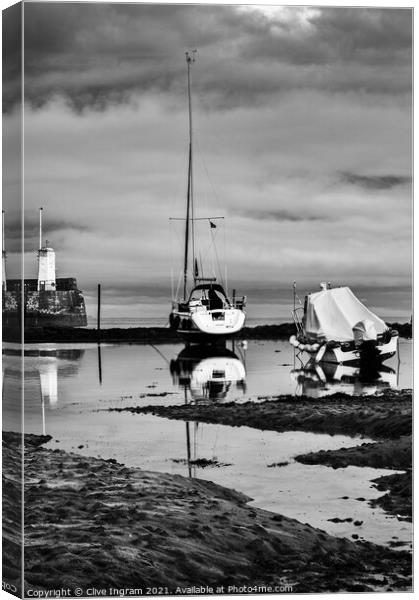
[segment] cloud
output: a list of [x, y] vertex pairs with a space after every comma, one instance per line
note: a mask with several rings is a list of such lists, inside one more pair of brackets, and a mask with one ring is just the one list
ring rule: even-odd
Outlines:
[[391, 188], [409, 183], [411, 181], [411, 177], [390, 175], [361, 175], [354, 173], [344, 172], [339, 174], [340, 180], [345, 183], [352, 185], [361, 187], [366, 189], [381, 190], [391, 189]]
[[[60, 245], [59, 241], [62, 237], [62, 233], [69, 234], [72, 232], [88, 232], [92, 228], [75, 220], [72, 222], [57, 218], [53, 219], [48, 218], [47, 231], [44, 226], [43, 235], [43, 242], [47, 239], [51, 240], [55, 238], [55, 243], [50, 243], [55, 249], [59, 249]], [[5, 217], [6, 240], [7, 244], [6, 251], [15, 252], [20, 252], [22, 247], [22, 223], [21, 219], [16, 217], [8, 218], [6, 212]], [[39, 223], [33, 215], [25, 216], [24, 234], [25, 246], [25, 252], [37, 252], [39, 244]]]
[[[184, 49], [199, 47], [198, 61], [193, 67], [195, 216], [226, 215], [225, 222], [212, 232], [217, 238], [220, 263], [227, 262], [230, 287], [249, 295], [249, 311], [255, 302], [290, 303], [290, 282], [296, 279], [302, 289], [315, 289], [321, 280], [375, 290], [375, 299], [383, 289], [401, 290], [399, 294], [382, 293], [383, 304], [410, 304], [412, 215], [411, 178], [411, 11], [387, 9], [275, 8], [268, 13], [253, 7], [63, 3], [25, 3], [26, 61], [25, 154], [26, 276], [36, 276], [37, 208], [44, 206], [45, 235], [57, 252], [57, 276], [75, 276], [86, 295], [89, 311], [95, 311], [95, 285], [103, 284], [104, 304], [120, 315], [167, 312], [170, 301], [170, 272], [173, 267], [175, 290], [182, 265], [184, 225], [167, 218], [184, 216], [187, 181], [188, 119]], [[17, 227], [20, 206], [19, 115], [10, 110], [4, 117], [3, 190], [7, 221], [8, 274], [12, 277], [20, 268]], [[207, 222], [203, 232], [197, 223], [197, 251], [212, 274], [212, 243]]]
[[2, 11], [2, 96], [3, 112], [7, 112], [15, 106], [19, 105], [21, 101], [22, 65], [22, 30], [21, 26], [22, 18], [22, 8], [23, 4], [18, 3]]
[[279, 221], [284, 222], [288, 221], [294, 223], [308, 221], [322, 221], [331, 220], [326, 217], [318, 214], [306, 214], [294, 212], [283, 209], [273, 211], [253, 210], [251, 209], [243, 212], [243, 215], [251, 219], [262, 220]]
[[[208, 108], [226, 109], [272, 102], [294, 90], [322, 90], [332, 93], [347, 93], [355, 89], [366, 94], [378, 93], [402, 96], [411, 93], [411, 77], [412, 11], [404, 9], [319, 8], [310, 12], [300, 7], [287, 8], [269, 17], [257, 10], [243, 10], [235, 6], [175, 5], [135, 5], [79, 3], [27, 3], [25, 7], [25, 96], [32, 106], [40, 108], [57, 95], [62, 96], [75, 111], [82, 112], [87, 107], [100, 110], [152, 93], [166, 94], [175, 104], [184, 98], [185, 66], [183, 57], [185, 49], [199, 47], [200, 76], [194, 83], [197, 95]], [[18, 89], [13, 87], [13, 73], [8, 71], [11, 82], [4, 107], [8, 112], [19, 97]]]

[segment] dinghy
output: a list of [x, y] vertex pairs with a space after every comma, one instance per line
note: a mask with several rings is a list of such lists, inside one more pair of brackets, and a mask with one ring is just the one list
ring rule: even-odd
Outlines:
[[398, 333], [390, 329], [385, 322], [366, 307], [353, 293], [349, 287], [330, 288], [330, 284], [321, 283], [321, 291], [308, 294], [305, 299], [304, 307], [294, 307], [293, 314], [298, 334], [290, 337], [290, 342], [294, 347], [311, 355], [315, 362], [326, 362], [341, 364], [356, 364], [360, 361], [373, 366], [393, 356], [397, 352]]

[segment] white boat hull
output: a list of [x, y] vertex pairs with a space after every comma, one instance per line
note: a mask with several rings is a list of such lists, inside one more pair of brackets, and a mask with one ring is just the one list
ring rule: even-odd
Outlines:
[[[295, 336], [291, 336], [290, 342], [294, 347], [311, 355], [316, 363], [322, 362], [342, 365], [357, 364], [361, 358], [361, 354], [360, 350], [355, 348], [346, 350], [340, 345], [335, 347], [328, 346], [326, 342], [322, 345], [317, 344], [304, 344], [299, 342]], [[390, 338], [389, 342], [375, 345], [379, 355], [379, 360], [384, 361], [395, 355], [397, 351], [398, 336], [396, 335]]]
[[245, 314], [242, 310], [234, 308], [222, 310], [185, 313], [180, 313], [176, 312], [172, 313], [179, 323], [176, 329], [179, 335], [189, 342], [201, 343], [206, 342], [213, 342], [226, 339], [238, 333], [242, 328], [245, 322]]

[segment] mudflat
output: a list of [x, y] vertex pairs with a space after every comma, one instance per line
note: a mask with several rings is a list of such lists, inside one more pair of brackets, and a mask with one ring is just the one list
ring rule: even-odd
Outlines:
[[237, 426], [246, 426], [264, 430], [279, 431], [309, 431], [328, 434], [365, 435], [378, 441], [350, 448], [312, 453], [296, 456], [297, 461], [307, 464], [322, 464], [335, 468], [351, 465], [364, 467], [385, 468], [405, 471], [401, 474], [384, 476], [373, 482], [377, 488], [386, 493], [381, 499], [370, 502], [405, 520], [411, 520], [412, 512], [412, 390], [386, 390], [379, 394], [367, 396], [355, 396], [339, 393], [318, 399], [285, 395], [266, 398], [260, 396], [257, 402], [218, 404], [193, 404], [177, 406], [138, 406], [108, 409], [118, 411], [129, 411], [133, 413], [151, 413], [165, 418]]
[[[407, 590], [411, 588], [411, 557], [408, 552], [391, 550], [371, 543], [338, 538], [295, 520], [249, 506], [247, 496], [206, 481], [128, 468], [114, 460], [87, 458], [60, 450], [45, 449], [42, 445], [49, 437], [26, 435], [25, 440], [25, 591], [65, 588], [86, 590], [93, 587], [100, 589], [143, 589], [145, 594], [148, 587], [161, 587], [172, 593], [179, 587], [198, 586], [223, 587], [226, 594], [231, 586], [290, 586], [298, 592], [392, 590]], [[4, 475], [11, 500], [19, 483], [12, 477], [21, 452], [21, 435], [3, 432]], [[4, 515], [6, 531], [13, 527], [17, 514], [11, 501]], [[4, 577], [13, 577], [13, 565], [6, 564]]]

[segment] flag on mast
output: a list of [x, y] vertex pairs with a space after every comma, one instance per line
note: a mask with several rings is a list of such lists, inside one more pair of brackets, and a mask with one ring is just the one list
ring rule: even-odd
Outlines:
[[210, 219], [210, 227], [212, 228], [216, 228], [215, 222], [214, 224]]

